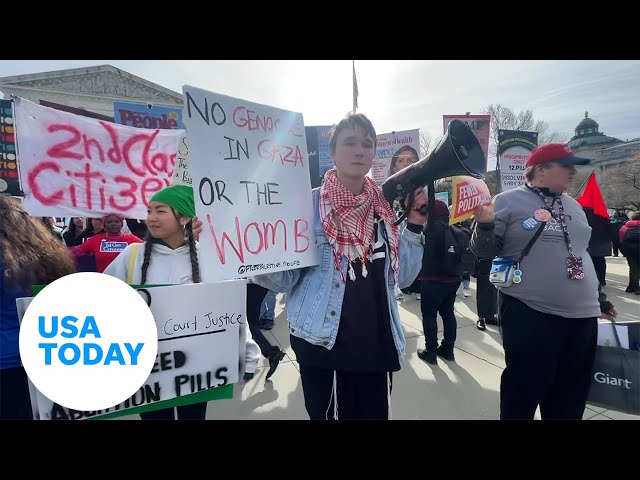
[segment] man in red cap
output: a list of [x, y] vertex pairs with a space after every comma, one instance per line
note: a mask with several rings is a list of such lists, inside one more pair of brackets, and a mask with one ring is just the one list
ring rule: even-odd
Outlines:
[[532, 419], [539, 406], [542, 419], [581, 419], [586, 405], [595, 355], [597, 335], [597, 317], [614, 318], [618, 312], [601, 291], [594, 267], [587, 250], [591, 233], [584, 211], [577, 201], [563, 193], [570, 185], [576, 172], [575, 165], [586, 165], [590, 160], [575, 156], [566, 145], [556, 143], [540, 146], [533, 151], [526, 165], [526, 184], [501, 193], [495, 197], [493, 206], [483, 206], [476, 211], [477, 226], [471, 241], [471, 248], [479, 258], [495, 258], [490, 278], [499, 291], [499, 311], [506, 365], [501, 377], [500, 400], [500, 419]]

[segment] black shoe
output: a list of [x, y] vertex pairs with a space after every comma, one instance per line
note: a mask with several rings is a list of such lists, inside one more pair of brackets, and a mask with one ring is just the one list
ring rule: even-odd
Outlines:
[[262, 316], [259, 320], [259, 328], [263, 330], [271, 330], [274, 326], [274, 319], [270, 319], [262, 318]]
[[476, 323], [477, 327], [478, 330], [485, 331], [486, 329], [485, 319], [483, 318], [479, 318]]
[[449, 349], [445, 348], [441, 345], [437, 348], [436, 352], [437, 356], [439, 356], [445, 359], [446, 360], [454, 362], [455, 360], [453, 349]]
[[485, 323], [488, 325], [492, 325], [499, 326], [499, 322], [494, 315], [491, 317], [485, 319]]
[[275, 372], [278, 366], [280, 361], [285, 357], [285, 353], [281, 350], [276, 350], [269, 358], [269, 364], [270, 366], [265, 379], [269, 379]]
[[418, 357], [423, 361], [429, 364], [436, 365], [437, 363], [437, 358], [436, 353], [432, 352], [428, 352], [427, 350], [423, 349], [418, 349], [417, 352]]

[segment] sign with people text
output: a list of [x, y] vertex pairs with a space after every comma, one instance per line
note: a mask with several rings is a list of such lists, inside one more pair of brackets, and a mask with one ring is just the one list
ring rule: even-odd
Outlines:
[[16, 98], [15, 105], [18, 150], [20, 154], [20, 171], [25, 195], [24, 208], [33, 216], [77, 216], [92, 217], [111, 212], [119, 213], [128, 218], [145, 219], [149, 199], [154, 193], [170, 184], [174, 169], [178, 137], [183, 133], [179, 130], [140, 129], [77, 115], [34, 104], [22, 98]]
[[474, 178], [469, 176], [454, 176], [452, 179], [452, 206], [450, 215], [449, 226], [461, 222], [473, 216], [475, 209], [481, 205], [488, 205], [492, 202], [490, 193], [488, 188], [483, 180]]
[[114, 115], [115, 123], [126, 125], [138, 128], [153, 129], [183, 129], [182, 120], [181, 116], [182, 112], [180, 107], [171, 107], [155, 106], [150, 103], [143, 104], [123, 102], [114, 102]]
[[[233, 398], [233, 386], [241, 377], [239, 370], [240, 351], [244, 352], [246, 321], [246, 282], [241, 280], [227, 282], [192, 284], [148, 288], [138, 287], [138, 292], [148, 304], [156, 323], [158, 338], [158, 345], [156, 361], [148, 378], [130, 398], [119, 404], [107, 409], [95, 411], [77, 411], [54, 403], [41, 393], [31, 384], [32, 405], [35, 418], [43, 420], [80, 420], [100, 417], [109, 418], [224, 398]], [[26, 309], [26, 304], [18, 307], [22, 313]], [[18, 299], [28, 304], [29, 299]]]
[[304, 267], [317, 264], [313, 223], [313, 211], [303, 115], [226, 96], [189, 86], [183, 86], [184, 102], [183, 120], [186, 126], [189, 151], [189, 166], [192, 176], [197, 214], [203, 223], [199, 253], [204, 269], [213, 281], [249, 276]]

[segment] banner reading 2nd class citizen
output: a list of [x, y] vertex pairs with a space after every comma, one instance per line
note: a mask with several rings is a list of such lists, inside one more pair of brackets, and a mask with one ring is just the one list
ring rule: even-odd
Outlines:
[[181, 130], [154, 130], [135, 128], [85, 117], [37, 105], [18, 97], [15, 101], [17, 141], [20, 158], [20, 170], [25, 196], [24, 207], [30, 214], [38, 216], [77, 216], [94, 217], [101, 213], [116, 212], [130, 218], [145, 218], [149, 198], [157, 191], [170, 184], [174, 168], [177, 142]]
[[303, 115], [226, 96], [189, 86], [183, 86], [184, 102], [183, 120], [186, 126], [189, 149], [189, 166], [191, 170], [197, 213], [203, 224], [203, 231], [200, 237], [201, 248], [199, 253], [208, 281], [224, 280], [304, 267], [317, 264], [313, 223], [313, 212]]

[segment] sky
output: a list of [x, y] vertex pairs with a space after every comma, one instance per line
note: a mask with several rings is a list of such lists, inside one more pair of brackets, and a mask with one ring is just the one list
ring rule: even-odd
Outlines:
[[[549, 122], [549, 131], [560, 131], [563, 141], [568, 141], [574, 134], [574, 129], [588, 111], [590, 117], [599, 123], [601, 132], [625, 140], [640, 137], [640, 61], [636, 60], [401, 60], [355, 60], [355, 67], [359, 94], [357, 111], [369, 116], [378, 133], [417, 129], [435, 141], [442, 137], [442, 114], [482, 113], [485, 106], [500, 103], [516, 112], [529, 109], [533, 111], [534, 119]], [[288, 61], [208, 60], [41, 60], [2, 60], [0, 64], [0, 77], [98, 65], [109, 64], [180, 93], [184, 84], [262, 104], [302, 113], [306, 126], [336, 124], [352, 107], [352, 60], [292, 60]]]

